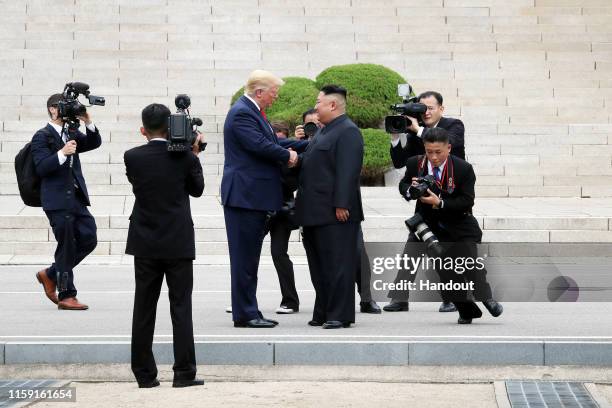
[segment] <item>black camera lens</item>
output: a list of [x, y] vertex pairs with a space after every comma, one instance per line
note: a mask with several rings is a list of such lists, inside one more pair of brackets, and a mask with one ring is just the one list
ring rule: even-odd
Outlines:
[[315, 122], [307, 122], [303, 127], [304, 133], [307, 138], [311, 138], [315, 135], [319, 128], [318, 127]]

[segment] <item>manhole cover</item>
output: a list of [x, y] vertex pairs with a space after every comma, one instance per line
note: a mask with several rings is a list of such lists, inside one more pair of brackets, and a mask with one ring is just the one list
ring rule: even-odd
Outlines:
[[506, 381], [506, 389], [512, 408], [598, 408], [599, 406], [594, 400], [582, 383], [574, 382], [557, 382], [535, 381]]

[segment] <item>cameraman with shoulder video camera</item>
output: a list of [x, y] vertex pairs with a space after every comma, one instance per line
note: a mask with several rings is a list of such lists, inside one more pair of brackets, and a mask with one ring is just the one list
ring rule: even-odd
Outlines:
[[[493, 299], [491, 289], [486, 280], [486, 269], [467, 267], [462, 277], [451, 268], [446, 268], [446, 257], [455, 258], [460, 257], [477, 260], [477, 243], [481, 242], [482, 232], [472, 213], [475, 195], [474, 187], [476, 179], [472, 166], [467, 162], [450, 154], [449, 133], [440, 127], [429, 131], [423, 138], [425, 155], [412, 157], [407, 161], [405, 175], [399, 185], [400, 194], [407, 200], [416, 199], [415, 215], [405, 222], [410, 230], [410, 236], [404, 252], [410, 254], [410, 243], [421, 241], [426, 244], [428, 257], [445, 258], [444, 268], [437, 268], [442, 283], [458, 279], [474, 282], [474, 295], [477, 300], [482, 301], [489, 312], [496, 317], [502, 313], [503, 307]], [[454, 302], [459, 313], [458, 324], [470, 324], [473, 318], [480, 318], [482, 313], [476, 304], [467, 298], [467, 291], [442, 291], [442, 297]], [[411, 278], [405, 269], [400, 269], [396, 281], [415, 279], [413, 273]], [[420, 253], [411, 255], [419, 257]]]
[[[421, 94], [416, 98], [408, 98], [412, 92], [411, 87], [406, 84], [398, 85], [398, 93], [405, 98], [404, 103], [392, 106], [392, 109], [401, 114], [394, 116], [388, 116], [385, 121], [386, 131], [392, 135], [390, 152], [394, 168], [403, 168], [409, 158], [416, 155], [424, 154], [423, 138], [429, 130], [439, 127], [448, 131], [452, 148], [451, 154], [465, 160], [464, 135], [465, 130], [463, 122], [458, 119], [443, 117], [444, 109], [442, 94], [434, 91], [428, 91]], [[403, 147], [399, 135], [406, 133], [406, 143]]]
[[131, 353], [132, 369], [140, 388], [158, 387], [157, 370], [152, 350], [157, 304], [165, 275], [168, 286], [173, 330], [174, 354], [175, 358], [173, 387], [202, 385], [203, 381], [195, 379], [196, 363], [193, 334], [192, 311], [193, 263], [195, 256], [194, 228], [190, 207], [190, 196], [199, 197], [203, 194], [204, 186], [202, 167], [198, 155], [204, 148], [203, 137], [193, 129], [197, 125], [201, 125], [201, 120], [188, 117], [189, 98], [179, 94], [175, 102], [179, 111], [173, 115], [165, 105], [151, 104], [143, 109], [141, 133], [147, 138], [148, 143], [126, 151], [124, 157], [127, 177], [133, 188], [135, 203], [131, 214], [127, 242], [126, 253], [134, 256], [136, 287], [134, 301]]
[[[43, 286], [46, 296], [62, 310], [85, 310], [89, 307], [76, 299], [77, 290], [74, 284], [73, 268], [97, 247], [97, 230], [94, 218], [87, 208], [90, 204], [87, 188], [81, 168], [79, 154], [98, 148], [101, 144], [101, 136], [85, 106], [79, 102], [78, 98], [81, 94], [87, 97], [91, 105], [104, 105], [104, 98], [90, 95], [88, 84], [75, 82], [66, 84], [64, 93], [51, 95], [47, 101], [47, 110], [50, 120], [47, 126], [36, 132], [30, 144], [31, 156], [36, 173], [40, 178], [40, 204], [48, 218], [58, 245], [55, 252], [55, 262], [49, 267], [38, 272], [35, 277]], [[79, 127], [81, 120], [85, 125], [86, 133], [79, 132]]]

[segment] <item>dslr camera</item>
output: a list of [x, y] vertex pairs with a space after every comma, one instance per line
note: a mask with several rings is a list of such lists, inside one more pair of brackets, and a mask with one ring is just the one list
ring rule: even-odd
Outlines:
[[426, 245], [426, 252], [429, 257], [441, 257], [444, 252], [444, 249], [436, 236], [425, 222], [422, 216], [417, 213], [405, 221], [407, 228], [422, 242]]
[[418, 177], [416, 181], [419, 184], [415, 185], [411, 185], [408, 190], [408, 195], [407, 200], [415, 200], [421, 197], [426, 196], [427, 190], [432, 188], [435, 184], [435, 179], [433, 175], [427, 175], [422, 177]]
[[[181, 152], [190, 151], [195, 143], [198, 135], [197, 127], [203, 124], [200, 118], [190, 116], [189, 109], [191, 101], [188, 95], [184, 94], [178, 94], [175, 99], [175, 105], [178, 111], [174, 114], [171, 114], [168, 120], [168, 152]], [[204, 151], [207, 143], [203, 142], [199, 142], [199, 152]]]
[[315, 122], [308, 122], [304, 124], [303, 128], [306, 139], [312, 139], [312, 138], [316, 133], [319, 129], [319, 128]]
[[66, 84], [62, 93], [64, 99], [58, 102], [58, 116], [61, 117], [68, 126], [69, 135], [78, 129], [79, 123], [77, 116], [83, 116], [86, 112], [86, 106], [81, 103], [78, 99], [79, 95], [84, 95], [88, 100], [90, 106], [96, 105], [101, 106], [105, 106], [105, 98], [100, 96], [91, 95], [89, 89], [89, 85], [81, 82], [72, 82]]
[[385, 117], [385, 131], [388, 133], [407, 133], [411, 125], [411, 121], [407, 116], [414, 118], [420, 121], [422, 113], [423, 115], [427, 110], [427, 105], [417, 102], [417, 98], [414, 94], [412, 88], [409, 84], [400, 84], [398, 87], [398, 95], [403, 98], [403, 103], [389, 106], [392, 110], [398, 114]]

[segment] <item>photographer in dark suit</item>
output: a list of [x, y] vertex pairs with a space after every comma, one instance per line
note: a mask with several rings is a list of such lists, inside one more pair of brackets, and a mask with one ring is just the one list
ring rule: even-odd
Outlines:
[[86, 125], [86, 135], [77, 130], [69, 139], [64, 128], [65, 121], [59, 114], [58, 104], [65, 99], [62, 94], [53, 94], [47, 101], [47, 112], [50, 117], [49, 123], [34, 135], [31, 144], [32, 154], [36, 171], [41, 178], [41, 197], [42, 207], [49, 221], [58, 244], [55, 253], [55, 262], [49, 267], [38, 272], [35, 277], [43, 286], [46, 296], [61, 309], [70, 310], [85, 310], [89, 307], [76, 299], [77, 290], [74, 284], [73, 270], [97, 245], [97, 230], [94, 218], [87, 208], [90, 204], [87, 188], [81, 168], [79, 154], [98, 148], [101, 144], [101, 137], [87, 112], [77, 118]]
[[[465, 130], [463, 122], [458, 119], [442, 117], [445, 109], [441, 93], [433, 91], [427, 91], [418, 96], [418, 102], [427, 105], [427, 110], [421, 119], [423, 126], [419, 124], [418, 118], [409, 117], [411, 123], [410, 132], [406, 134], [406, 144], [402, 146], [399, 134], [392, 134], [390, 153], [394, 168], [403, 168], [409, 158], [418, 155], [423, 155], [425, 151], [423, 142], [423, 138], [431, 129], [440, 128], [448, 130], [451, 149], [451, 154], [465, 160], [464, 135]], [[383, 310], [391, 312], [408, 310], [407, 293], [392, 292], [390, 304], [384, 306]], [[439, 307], [439, 312], [453, 312], [457, 310], [452, 303], [443, 297], [443, 302]]]
[[358, 245], [359, 227], [363, 217], [360, 189], [360, 175], [363, 157], [363, 138], [358, 128], [346, 115], [346, 90], [333, 84], [322, 88], [317, 99], [316, 108], [320, 122], [325, 126], [317, 132], [307, 149], [300, 157], [301, 168], [296, 203], [296, 213], [299, 224], [303, 226], [303, 243], [306, 251], [312, 282], [316, 292], [316, 297], [313, 315], [310, 325], [331, 329], [349, 327], [355, 320], [354, 282], [358, 259]]
[[410, 132], [406, 134], [406, 144], [402, 146], [399, 134], [393, 134], [392, 136], [390, 152], [393, 164], [395, 168], [401, 168], [405, 166], [407, 159], [413, 156], [424, 154], [423, 138], [429, 130], [438, 127], [447, 130], [449, 133], [450, 143], [452, 147], [451, 154], [465, 160], [464, 135], [465, 130], [463, 122], [458, 119], [443, 117], [444, 109], [443, 98], [440, 93], [433, 91], [428, 91], [418, 95], [418, 102], [425, 104], [427, 107], [427, 111], [421, 118], [423, 126], [419, 125], [418, 118], [409, 117], [411, 123]]
[[[471, 165], [467, 162], [450, 154], [449, 136], [447, 131], [439, 127], [428, 132], [424, 137], [425, 155], [412, 157], [407, 161], [405, 175], [399, 185], [400, 195], [409, 200], [409, 187], [417, 185], [416, 178], [428, 175], [433, 176], [434, 184], [416, 203], [415, 214], [420, 214], [426, 224], [444, 246], [446, 252], [441, 257], [463, 257], [477, 260], [477, 243], [481, 242], [482, 232], [477, 221], [472, 214], [472, 208], [474, 204], [476, 176]], [[437, 269], [442, 282], [467, 280], [474, 282], [474, 296], [483, 303], [489, 312], [496, 317], [502, 313], [503, 307], [492, 298], [491, 288], [486, 280], [486, 270], [473, 267], [467, 268], [461, 276], [451, 269]], [[447, 297], [454, 301], [460, 316], [458, 324], [470, 324], [473, 318], [480, 318], [482, 313], [475, 303], [469, 300], [467, 292], [463, 291], [447, 292]], [[405, 279], [413, 280], [416, 275], [412, 274]], [[416, 237], [411, 233], [410, 241], [416, 241]], [[417, 258], [421, 254], [412, 254]]]
[[131, 354], [132, 369], [140, 388], [158, 387], [157, 370], [152, 350], [157, 304], [165, 275], [168, 287], [173, 331], [174, 359], [175, 357], [173, 387], [202, 385], [203, 381], [195, 379], [196, 369], [192, 316], [193, 262], [195, 258], [194, 228], [191, 214], [189, 196], [200, 197], [205, 189], [202, 168], [198, 158], [201, 135], [197, 138], [191, 152], [168, 152], [168, 120], [171, 112], [165, 105], [151, 104], [143, 109], [141, 133], [147, 138], [148, 143], [125, 152], [124, 159], [127, 177], [132, 186], [135, 201], [130, 220], [127, 242], [126, 253], [134, 256], [136, 287], [134, 301]]

